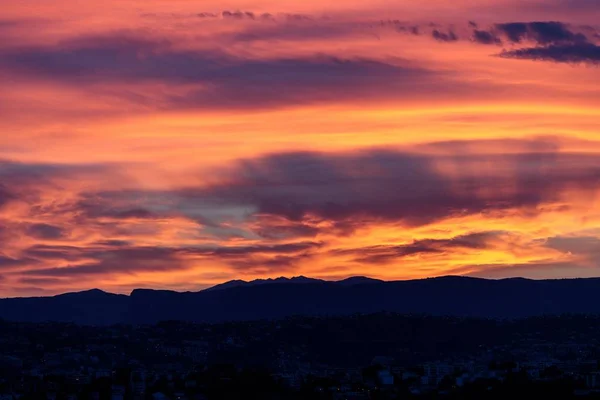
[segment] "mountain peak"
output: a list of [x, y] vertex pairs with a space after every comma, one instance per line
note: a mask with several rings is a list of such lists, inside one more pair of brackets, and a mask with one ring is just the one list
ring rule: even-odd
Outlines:
[[364, 276], [354, 276], [335, 282], [338, 284], [348, 286], [356, 285], [361, 284], [375, 283], [379, 283], [384, 282], [381, 280], [372, 278]]
[[57, 297], [66, 296], [71, 296], [69, 297], [77, 296], [82, 297], [80, 296], [87, 297], [96, 297], [110, 295], [114, 295], [114, 294], [104, 291], [100, 289], [94, 288], [95, 289], [91, 289], [77, 292], [71, 292], [58, 295]]
[[250, 281], [240, 280], [232, 280], [206, 289], [203, 291], [208, 291], [221, 290], [233, 288], [238, 287], [249, 287], [261, 285], [281, 283], [311, 283], [324, 282], [318, 279], [310, 278], [303, 276], [298, 276], [289, 278], [282, 276], [276, 278], [258, 279]]

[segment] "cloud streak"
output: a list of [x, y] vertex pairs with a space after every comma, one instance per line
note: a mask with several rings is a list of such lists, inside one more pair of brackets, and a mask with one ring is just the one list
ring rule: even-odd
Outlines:
[[582, 43], [578, 44], [553, 45], [546, 47], [540, 47], [519, 49], [501, 52], [500, 57], [514, 59], [520, 59], [540, 61], [547, 61], [561, 63], [582, 64], [589, 64], [598, 65], [600, 62], [600, 46], [589, 43]]
[[448, 239], [426, 239], [416, 240], [409, 244], [397, 245], [382, 245], [353, 249], [333, 250], [332, 254], [338, 256], [351, 256], [354, 262], [362, 264], [374, 264], [378, 265], [398, 262], [404, 258], [409, 257], [417, 256], [438, 255], [447, 252], [451, 252], [462, 249], [467, 250], [484, 250], [490, 248], [494, 239], [498, 239], [505, 232], [476, 232], [455, 237]]
[[318, 102], [355, 98], [373, 93], [385, 97], [397, 97], [400, 90], [415, 93], [424, 86], [433, 89], [437, 81], [447, 79], [440, 75], [401, 60], [391, 62], [362, 58], [342, 58], [324, 55], [278, 58], [250, 58], [237, 56], [214, 50], [179, 50], [167, 41], [154, 41], [133, 36], [111, 36], [85, 37], [62, 42], [54, 46], [17, 48], [0, 53], [0, 68], [15, 74], [28, 76], [35, 79], [50, 79], [74, 86], [109, 84], [146, 84], [156, 82], [185, 86], [183, 93], [166, 95], [155, 100], [158, 107], [242, 108], [275, 107], [286, 104]]

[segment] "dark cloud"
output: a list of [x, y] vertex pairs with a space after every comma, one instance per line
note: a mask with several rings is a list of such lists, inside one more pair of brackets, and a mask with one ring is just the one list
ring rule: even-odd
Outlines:
[[[28, 252], [29, 254], [57, 256], [66, 254], [66, 258], [81, 262], [81, 263], [61, 267], [36, 269], [23, 271], [23, 275], [40, 277], [70, 277], [86, 275], [134, 274], [140, 272], [166, 272], [184, 268], [184, 263], [177, 255], [177, 249], [156, 247], [133, 247], [113, 249], [89, 248], [59, 249], [42, 252], [38, 251]], [[82, 262], [81, 259], [94, 259], [95, 261]]]
[[141, 265], [136, 263], [132, 263], [128, 265], [118, 265], [103, 263], [91, 263], [89, 264], [83, 264], [71, 265], [63, 267], [28, 270], [22, 272], [23, 275], [37, 276], [76, 277], [86, 275], [102, 275], [125, 274], [134, 274], [138, 272], [165, 272], [172, 271], [179, 269], [178, 266], [168, 263], [163, 264], [161, 267], [153, 267], [149, 265]]
[[72, 262], [65, 267], [35, 269], [23, 271], [23, 275], [38, 277], [69, 277], [87, 275], [135, 274], [141, 272], [166, 272], [190, 267], [189, 259], [206, 260], [212, 262], [219, 261], [236, 268], [240, 269], [245, 265], [254, 270], [262, 268], [269, 268], [273, 269], [278, 265], [291, 265], [294, 258], [305, 257], [313, 250], [318, 249], [323, 244], [312, 242], [302, 242], [273, 245], [193, 247], [180, 248], [162, 247], [155, 247], [115, 246], [114, 242], [104, 246], [90, 247], [46, 246], [37, 245], [25, 251], [28, 256], [55, 262], [62, 260]]
[[15, 198], [13, 194], [10, 191], [4, 184], [0, 183], [0, 208]]
[[600, 238], [592, 236], [559, 236], [555, 237], [549, 238], [543, 243], [547, 247], [565, 253], [570, 253], [576, 255], [582, 255], [590, 257], [600, 264]]
[[[558, 201], [566, 190], [593, 191], [600, 186], [600, 156], [554, 152], [527, 152], [522, 154], [478, 153], [450, 153], [446, 155], [431, 155], [389, 150], [373, 150], [353, 153], [324, 154], [316, 153], [293, 153], [275, 154], [258, 159], [241, 161], [229, 171], [230, 177], [219, 184], [199, 189], [191, 188], [183, 190], [179, 194], [188, 202], [229, 204], [255, 208], [258, 215], [267, 215], [307, 224], [307, 219], [331, 221], [335, 224], [348, 222], [350, 228], [375, 220], [399, 221], [411, 225], [425, 224], [448, 217], [514, 209], [534, 209], [543, 204]], [[488, 170], [482, 170], [480, 165], [489, 165]], [[541, 141], [540, 148], [549, 148]]]
[[541, 45], [548, 45], [550, 44], [586, 42], [587, 38], [583, 34], [574, 32], [564, 23], [553, 21], [548, 22], [516, 22], [500, 24], [495, 25], [497, 29], [506, 35], [507, 39], [515, 43], [519, 43], [525, 40], [529, 40], [534, 41]]
[[34, 265], [38, 263], [38, 261], [34, 259], [26, 257], [22, 258], [13, 258], [1, 253], [0, 254], [0, 269], [9, 269], [19, 267], [23, 267], [30, 266]]
[[473, 40], [478, 43], [487, 45], [494, 44], [500, 45], [502, 43], [501, 39], [500, 39], [493, 34], [489, 32], [475, 29], [473, 32]]
[[129, 241], [123, 240], [104, 240], [106, 241], [102, 241], [96, 242], [93, 244], [96, 246], [119, 247], [125, 247], [130, 246], [133, 244]]
[[[469, 89], [465, 85], [442, 75], [413, 66], [400, 66], [378, 61], [363, 59], [341, 59], [324, 56], [311, 57], [313, 58], [245, 61], [233, 67], [228, 76], [212, 80], [214, 89], [191, 92], [180, 96], [172, 96], [166, 100], [168, 107], [180, 108], [201, 107], [224, 108], [277, 108], [295, 104], [303, 104], [323, 102], [363, 101], [367, 98], [375, 97], [381, 100], [407, 98], [408, 96], [421, 97], [427, 92], [429, 96], [441, 93], [435, 82], [443, 82], [456, 88], [457, 94]], [[229, 68], [223, 67], [224, 72]]]
[[358, 35], [376, 35], [374, 29], [363, 24], [349, 23], [317, 23], [310, 21], [311, 22], [297, 23], [275, 24], [251, 26], [242, 31], [220, 36], [219, 38], [237, 42], [260, 41], [296, 41], [323, 40], [339, 38]]
[[0, 160], [0, 207], [11, 201], [22, 201], [31, 202], [35, 201], [44, 188], [53, 187], [57, 187], [53, 182], [60, 180], [76, 179], [78, 177], [87, 175], [91, 176], [95, 174], [106, 173], [111, 170], [108, 166], [80, 164], [76, 165], [67, 165], [48, 163], [23, 163], [5, 160]]
[[590, 26], [576, 26], [556, 21], [511, 22], [492, 25], [486, 27], [471, 20], [464, 29], [456, 29], [452, 26], [444, 28], [436, 24], [422, 25], [410, 25], [406, 22], [396, 21], [382, 21], [383, 25], [395, 25], [397, 31], [417, 35], [430, 35], [438, 41], [450, 43], [469, 39], [477, 43], [489, 45], [500, 45], [506, 42], [512, 45], [527, 43], [540, 46], [590, 43], [599, 36], [597, 28]]
[[[297, 238], [313, 238], [323, 234], [340, 236], [352, 234], [358, 229], [378, 221], [421, 225], [452, 217], [510, 210], [535, 212], [538, 207], [563, 200], [562, 195], [569, 191], [592, 192], [600, 186], [600, 155], [564, 152], [558, 141], [547, 139], [533, 140], [441, 142], [404, 151], [375, 149], [344, 153], [290, 153], [274, 154], [255, 159], [242, 160], [223, 170], [214, 172], [220, 178], [216, 184], [163, 191], [125, 190], [78, 194], [76, 201], [58, 206], [37, 205], [30, 211], [38, 217], [51, 215], [69, 221], [67, 225], [78, 224], [100, 232], [107, 238], [140, 234], [127, 224], [129, 219], [152, 218], [168, 219], [176, 217], [198, 222], [198, 234], [221, 238], [235, 237], [244, 239], [293, 240]], [[94, 243], [87, 249], [65, 246], [34, 246], [23, 253], [26, 257], [61, 261], [79, 264], [81, 260], [97, 259], [103, 253], [126, 259], [126, 253], [114, 253], [133, 247], [129, 242], [104, 242]], [[268, 248], [227, 248], [194, 250], [196, 256], [222, 258], [268, 252]], [[50, 224], [40, 224], [31, 228], [30, 234], [38, 238], [59, 239], [65, 237], [64, 229]], [[245, 212], [231, 220], [231, 214], [218, 211], [228, 208]], [[152, 234], [152, 226], [144, 226], [144, 234]], [[502, 155], [502, 148], [509, 148], [515, 153]], [[184, 253], [180, 250], [173, 255], [180, 256]]]
[[119, 204], [111, 204], [105, 199], [101, 200], [97, 198], [93, 200], [83, 194], [83, 199], [72, 205], [72, 209], [79, 212], [81, 216], [94, 219], [99, 218], [110, 218], [120, 220], [151, 219], [155, 219], [160, 217], [159, 215], [147, 209], [130, 205], [119, 206]]
[[54, 240], [66, 238], [67, 234], [63, 228], [49, 224], [39, 223], [37, 224], [33, 224], [27, 227], [26, 232], [27, 235], [37, 239], [48, 240]]
[[454, 42], [459, 40], [458, 36], [452, 31], [448, 31], [448, 33], [442, 32], [436, 29], [432, 31], [432, 37], [438, 41], [445, 42]]
[[20, 277], [19, 282], [23, 284], [37, 286], [43, 286], [61, 284], [65, 281], [59, 278], [21, 278]]
[[539, 47], [519, 49], [507, 51], [503, 51], [499, 56], [504, 58], [523, 59], [542, 61], [548, 61], [560, 63], [584, 63], [597, 65], [600, 61], [600, 46], [589, 43], [581, 43], [577, 44], [552, 45], [545, 47]]
[[272, 22], [277, 21], [310, 21], [318, 18], [307, 14], [287, 13], [254, 12], [247, 10], [223, 10], [218, 12], [181, 13], [141, 13], [142, 18], [163, 19], [173, 19], [177, 20], [188, 19], [194, 19], [209, 20], [220, 19], [226, 21], [268, 21]]
[[[161, 202], [164, 198], [151, 192], [131, 190], [114, 191], [90, 192], [79, 193], [76, 199], [70, 202], [62, 204], [54, 210], [56, 213], [69, 214], [75, 215], [77, 220], [83, 223], [87, 221], [100, 219], [123, 220], [153, 220], [168, 217], [173, 215], [173, 210], [168, 211], [164, 211], [164, 207], [161, 207]], [[155, 211], [159, 208], [163, 208], [161, 212]]]
[[479, 232], [459, 236], [448, 239], [432, 239], [416, 240], [409, 244], [392, 246], [380, 245], [354, 249], [335, 250], [331, 251], [333, 255], [350, 255], [354, 257], [354, 261], [359, 263], [374, 264], [390, 263], [403, 258], [415, 255], [426, 254], [437, 254], [458, 249], [473, 249], [480, 250], [489, 248], [491, 240], [498, 238], [504, 232]]
[[551, 260], [543, 260], [535, 262], [508, 265], [506, 264], [489, 264], [467, 265], [448, 272], [448, 273], [466, 275], [476, 277], [494, 279], [500, 279], [508, 277], [525, 277], [533, 279], [546, 279], [550, 276], [554, 278], [568, 278], [597, 277], [598, 273], [596, 269], [591, 268], [574, 263]]
[[[600, 37], [596, 27], [588, 26], [572, 26], [559, 21], [537, 22], [512, 22], [497, 24], [486, 28], [470, 20], [466, 31], [470, 32], [470, 36], [465, 36], [465, 30], [455, 32], [452, 27], [448, 28], [448, 34], [439, 29], [434, 29], [429, 26], [421, 26], [412, 33], [418, 35], [429, 34], [438, 41], [450, 43], [467, 39], [483, 45], [501, 45], [506, 43], [512, 45], [512, 49], [503, 51], [502, 56], [507, 58], [528, 59], [563, 62], [584, 62], [593, 63], [597, 62], [598, 46], [592, 43]], [[408, 24], [398, 21], [396, 30], [400, 32], [409, 33]], [[516, 45], [528, 43], [534, 47], [515, 49]]]
[[[49, 176], [56, 177], [65, 177], [76, 171], [79, 167], [56, 164], [21, 163], [7, 160], [0, 160], [0, 182], [1, 180], [0, 190], [8, 191], [10, 187], [14, 185], [25, 186], [31, 184], [33, 185], [46, 180]], [[82, 169], [87, 169], [86, 166], [81, 166]]]
[[220, 15], [224, 18], [245, 19], [256, 19], [256, 16], [257, 17], [255, 13], [250, 11], [242, 11], [236, 10], [238, 11], [222, 11]]
[[239, 108], [281, 107], [291, 103], [306, 103], [319, 101], [354, 100], [368, 96], [395, 98], [436, 92], [440, 80], [450, 84], [450, 78], [397, 59], [389, 62], [359, 58], [344, 59], [322, 55], [268, 59], [246, 58], [211, 50], [177, 50], [168, 41], [155, 41], [127, 35], [123, 36], [87, 37], [63, 42], [54, 46], [11, 49], [0, 53], [0, 68], [29, 77], [48, 79], [78, 86], [119, 82], [131, 85], [149, 82], [162, 82], [174, 85], [203, 84], [203, 89], [178, 90], [176, 94], [160, 96], [148, 95], [147, 101], [159, 108], [184, 108], [188, 107]]
[[216, 13], [206, 12], [202, 12], [195, 15], [200, 18], [217, 18], [218, 16], [218, 14]]
[[290, 238], [313, 237], [317, 236], [322, 231], [317, 227], [306, 223], [300, 222], [290, 221], [284, 218], [275, 218], [272, 216], [265, 217], [259, 215], [254, 218], [254, 225], [250, 228], [253, 232], [262, 237], [268, 239], [285, 239]]
[[25, 250], [23, 254], [36, 259], [56, 261], [57, 260], [76, 261], [84, 257], [85, 249], [74, 246], [59, 246], [41, 245], [37, 244]]
[[510, 41], [517, 43], [521, 42], [522, 39], [525, 38], [528, 32], [527, 23], [507, 23], [503, 24], [498, 24], [497, 27], [500, 31], [504, 33]]

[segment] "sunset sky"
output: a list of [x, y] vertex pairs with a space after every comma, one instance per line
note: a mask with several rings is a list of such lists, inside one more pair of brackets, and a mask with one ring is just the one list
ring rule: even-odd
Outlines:
[[126, 294], [136, 287], [195, 291], [228, 280], [302, 275], [330, 280], [362, 275], [384, 279], [407, 279], [449, 275], [545, 278], [600, 276], [600, 4], [599, 0], [395, 0], [318, 1], [314, 0], [113, 0], [78, 2], [63, 0], [21, 0], [4, 3], [0, 25], [0, 297], [43, 295], [94, 288]]

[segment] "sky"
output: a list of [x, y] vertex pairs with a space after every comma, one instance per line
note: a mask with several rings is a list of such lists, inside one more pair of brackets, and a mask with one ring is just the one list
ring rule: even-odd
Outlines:
[[312, 0], [92, 0], [76, 4], [71, 1], [23, 0], [4, 4], [0, 22], [0, 297], [37, 296], [95, 288], [126, 294], [135, 288], [198, 290], [227, 280], [303, 276], [335, 280], [360, 275], [389, 280], [461, 275], [490, 278], [521, 277], [540, 279], [600, 276], [600, 0], [428, 0], [355, 0], [327, 2]]

